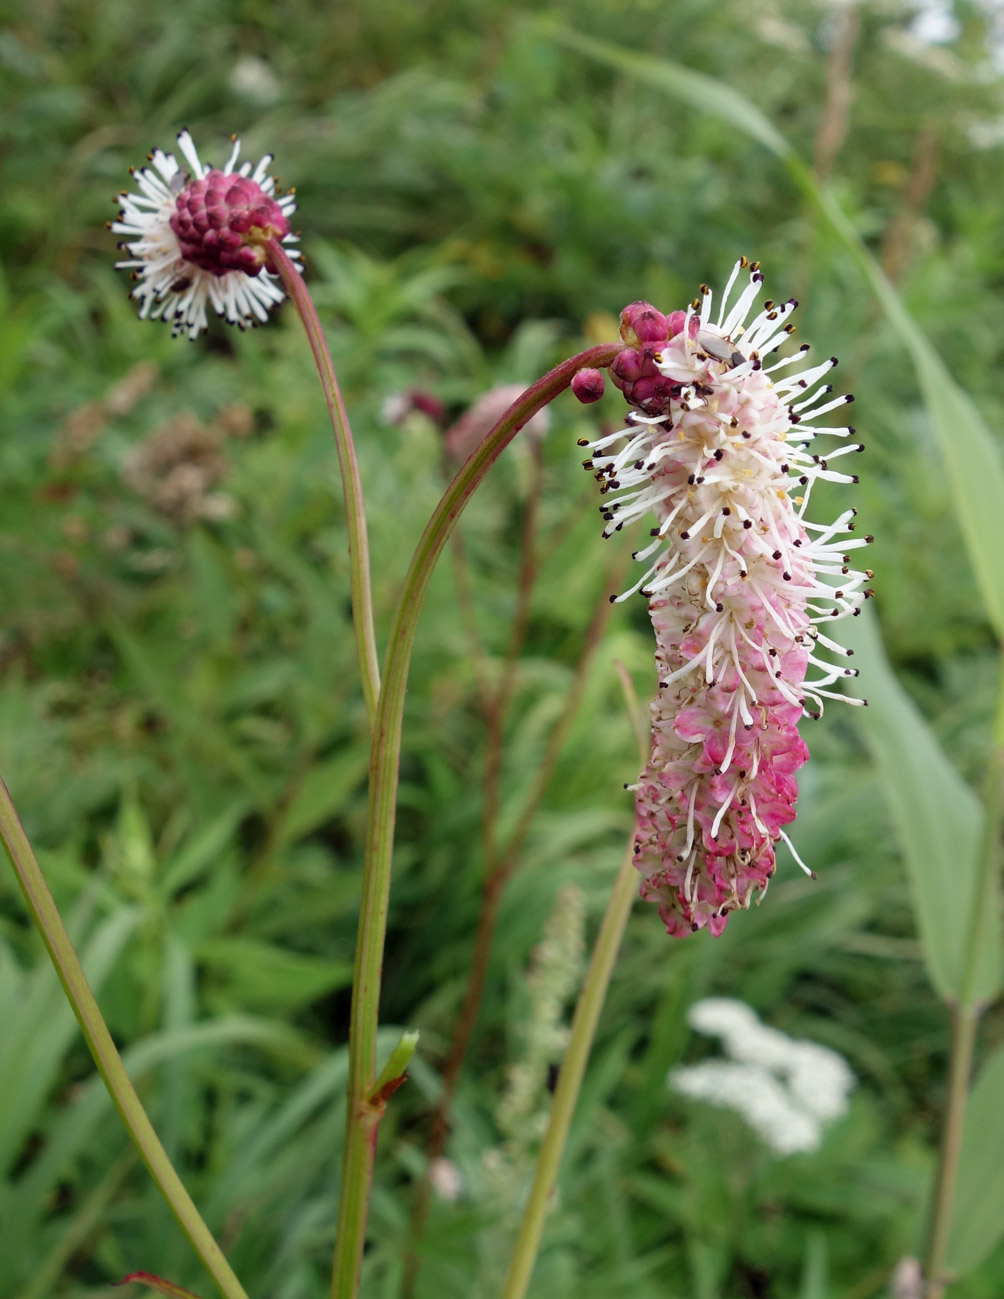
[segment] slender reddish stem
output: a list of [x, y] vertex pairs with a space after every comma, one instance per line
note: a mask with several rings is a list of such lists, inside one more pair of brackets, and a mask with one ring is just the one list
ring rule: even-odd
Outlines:
[[301, 319], [311, 350], [329, 412], [340, 466], [349, 550], [353, 618], [362, 687], [371, 726], [375, 717], [380, 688], [379, 660], [375, 640], [368, 538], [362, 484], [350, 425], [322, 328], [308, 290], [299, 271], [276, 239], [268, 243], [270, 268], [278, 274]]
[[372, 745], [367, 836], [359, 928], [354, 971], [349, 1048], [349, 1083], [341, 1197], [331, 1291], [332, 1299], [354, 1299], [358, 1293], [379, 1113], [374, 1113], [373, 1093], [376, 1076], [376, 1044], [381, 976], [389, 900], [405, 694], [419, 613], [437, 561], [466, 505], [498, 456], [529, 419], [569, 385], [579, 368], [608, 366], [621, 348], [618, 343], [592, 348], [558, 365], [512, 404], [459, 471], [439, 503], [415, 551], [392, 623]]

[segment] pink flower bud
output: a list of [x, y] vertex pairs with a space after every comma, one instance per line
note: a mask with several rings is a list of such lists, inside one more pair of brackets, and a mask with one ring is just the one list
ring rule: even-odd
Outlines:
[[571, 389], [574, 396], [583, 404], [591, 404], [601, 399], [605, 390], [605, 379], [603, 373], [599, 370], [591, 368], [586, 368], [576, 372], [571, 383]]
[[666, 341], [668, 334], [667, 318], [648, 302], [638, 301], [623, 309], [620, 318], [620, 335], [624, 342], [630, 345], [660, 344]]
[[689, 327], [687, 323], [688, 312], [677, 310], [667, 316], [668, 337], [673, 338], [687, 327], [692, 337], [696, 333], [699, 326], [699, 318], [696, 314], [690, 313]]
[[632, 347], [620, 352], [615, 358], [610, 367], [611, 375], [618, 387], [622, 388], [627, 384], [641, 378], [644, 372], [644, 359], [642, 353]]

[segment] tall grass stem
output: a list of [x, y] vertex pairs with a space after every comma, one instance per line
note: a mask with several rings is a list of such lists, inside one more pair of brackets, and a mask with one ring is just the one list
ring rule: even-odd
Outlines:
[[965, 1117], [978, 1017], [976, 1012], [957, 1007], [952, 1009], [952, 1028], [949, 1073], [948, 1097], [942, 1132], [941, 1146], [924, 1273], [926, 1284], [925, 1299], [942, 1299], [948, 1280], [944, 1271], [950, 1233], [952, 1210]]

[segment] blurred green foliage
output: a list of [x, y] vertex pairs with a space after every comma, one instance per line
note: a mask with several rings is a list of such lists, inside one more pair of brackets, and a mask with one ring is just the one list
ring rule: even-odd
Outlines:
[[[874, 545], [882, 633], [897, 672], [965, 779], [979, 782], [994, 697], [997, 652], [948, 502], [943, 470], [909, 364], [849, 257], [776, 160], [698, 104], [682, 106], [549, 40], [537, 17], [691, 66], [746, 94], [830, 181], [855, 227], [894, 278], [916, 319], [995, 429], [1003, 415], [999, 169], [1004, 105], [979, 8], [959, 2], [960, 36], [947, 47], [918, 44], [908, 3], [863, 3], [851, 58], [851, 113], [828, 162], [820, 123], [840, 128], [831, 85], [848, 9], [800, 0], [583, 0], [543, 5], [461, 0], [316, 6], [183, 0], [158, 10], [111, 0], [9, 0], [0, 34], [0, 479], [3, 485], [0, 765], [164, 1141], [252, 1295], [309, 1299], [325, 1294], [337, 1188], [347, 1011], [364, 817], [368, 740], [348, 616], [348, 576], [335, 457], [306, 347], [288, 307], [264, 330], [240, 336], [217, 324], [195, 345], [136, 321], [105, 225], [129, 165], [188, 125], [211, 160], [237, 130], [249, 156], [274, 150], [282, 184], [297, 186], [308, 271], [353, 419], [370, 517], [378, 629], [384, 635], [409, 554], [443, 487], [441, 432], [417, 414], [395, 428], [380, 417], [386, 398], [415, 387], [436, 394], [455, 416], [495, 382], [526, 383], [587, 342], [609, 338], [621, 305], [643, 296], [675, 308], [747, 252], [763, 261], [771, 296], [801, 298], [800, 334], [842, 357], [869, 452], [854, 497]], [[785, 861], [763, 907], [733, 919], [722, 939], [669, 943], [652, 909], [637, 907], [610, 996], [532, 1293], [552, 1299], [752, 1299], [882, 1294], [895, 1259], [917, 1249], [944, 1087], [946, 1020], [928, 985], [893, 827], [852, 717], [835, 705], [810, 732], [796, 840], [818, 881]], [[533, 475], [519, 442], [498, 466], [461, 527], [480, 654], [458, 609], [457, 569], [444, 557], [423, 614], [410, 689], [383, 1019], [423, 1030], [419, 1055], [382, 1128], [364, 1294], [395, 1296], [440, 1061], [456, 1023], [480, 901], [482, 678], [498, 679], [514, 608], [520, 528]], [[0, 1293], [22, 1299], [92, 1299], [139, 1267], [209, 1293], [104, 1099], [7, 872], [0, 876]], [[459, 1200], [434, 1204], [417, 1296], [457, 1299], [499, 1264], [498, 1206], [487, 1190], [484, 1156], [502, 1141], [495, 1115], [519, 1032], [526, 968], [561, 883], [578, 883], [594, 927], [620, 858], [637, 758], [613, 662], [625, 662], [643, 699], [651, 684], [651, 642], [641, 602], [615, 611], [590, 674], [582, 707], [503, 903], [483, 1013], [455, 1108], [449, 1153], [464, 1179]], [[616, 540], [603, 544], [575, 439], [622, 416], [615, 393], [588, 411], [558, 402], [544, 452], [540, 568], [506, 736], [501, 824], [511, 826], [573, 678], [587, 622], [609, 592]], [[708, 992], [741, 997], [774, 1025], [841, 1050], [861, 1079], [850, 1109], [814, 1155], [774, 1159], [733, 1116], [673, 1097], [665, 1072], [702, 1049], [686, 1030], [686, 1008]], [[210, 466], [203, 490], [168, 503], [141, 471], [154, 436]], [[957, 1290], [976, 1299], [1002, 1293], [1001, 1250]]]

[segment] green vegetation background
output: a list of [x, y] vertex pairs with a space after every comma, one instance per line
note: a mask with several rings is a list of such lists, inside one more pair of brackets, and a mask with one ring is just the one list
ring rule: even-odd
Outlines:
[[[771, 297], [800, 297], [799, 335], [840, 356], [868, 450], [860, 486], [817, 501], [817, 518], [852, 501], [873, 534], [881, 627], [895, 668], [966, 778], [980, 779], [997, 659], [947, 499], [943, 470], [907, 363], [854, 266], [773, 158], [696, 103], [685, 107], [560, 45], [538, 17], [699, 69], [748, 95], [831, 185], [924, 330], [995, 429], [1002, 417], [1001, 80], [989, 68], [980, 13], [960, 5], [961, 36], [946, 48], [910, 44], [911, 7], [893, 0], [862, 6], [856, 36], [842, 6], [781, 0], [505, 4], [495, 0], [245, 3], [9, 3], [0, 37], [0, 365], [2, 448], [0, 767], [83, 950], [112, 1028], [134, 1065], [156, 1124], [252, 1296], [311, 1299], [325, 1294], [336, 1196], [349, 979], [358, 893], [368, 744], [348, 618], [348, 578], [335, 457], [305, 343], [288, 306], [266, 329], [241, 336], [217, 323], [194, 345], [136, 319], [105, 223], [130, 165], [189, 125], [205, 157], [220, 162], [232, 131], [298, 190], [306, 265], [352, 415], [368, 499], [379, 630], [384, 633], [407, 558], [444, 484], [441, 433], [419, 414], [394, 427], [381, 415], [388, 396], [420, 387], [458, 415], [493, 383], [528, 383], [565, 355], [612, 336], [619, 308], [640, 296], [674, 309], [746, 253], [762, 260]], [[943, 1097], [948, 1026], [924, 973], [903, 867], [852, 711], [835, 704], [811, 729], [795, 841], [820, 878], [809, 882], [785, 855], [764, 906], [733, 918], [723, 938], [669, 942], [652, 907], [635, 908], [531, 1293], [551, 1299], [813, 1299], [884, 1294], [891, 1265], [917, 1248]], [[385, 1023], [422, 1029], [420, 1058], [382, 1128], [364, 1289], [367, 1299], [395, 1295], [438, 1073], [463, 994], [480, 903], [483, 680], [497, 680], [511, 624], [532, 455], [517, 444], [498, 466], [461, 528], [480, 653], [458, 608], [457, 569], [444, 559], [422, 620], [410, 692], [384, 1000]], [[525, 973], [562, 884], [581, 889], [591, 936], [620, 858], [638, 759], [613, 661], [626, 664], [643, 699], [652, 684], [650, 636], [641, 600], [615, 611], [588, 674], [583, 703], [504, 900], [484, 1007], [454, 1112], [450, 1154], [464, 1181], [459, 1199], [434, 1203], [417, 1295], [439, 1299], [497, 1293], [533, 1143], [504, 1147], [497, 1109], [530, 1012]], [[110, 1112], [6, 870], [0, 882], [0, 1180], [0, 1293], [18, 1299], [93, 1299], [139, 1267], [209, 1291]], [[501, 825], [513, 825], [628, 537], [604, 543], [576, 439], [622, 418], [616, 392], [588, 411], [559, 401], [544, 448], [540, 569], [506, 737]], [[708, 993], [743, 998], [773, 1025], [843, 1052], [860, 1080], [850, 1108], [813, 1155], [773, 1158], [737, 1117], [674, 1097], [665, 1073], [709, 1049], [686, 1028], [687, 1007]], [[956, 1293], [976, 1299], [1004, 1289], [1001, 1249]], [[849, 80], [833, 53], [854, 35]]]

